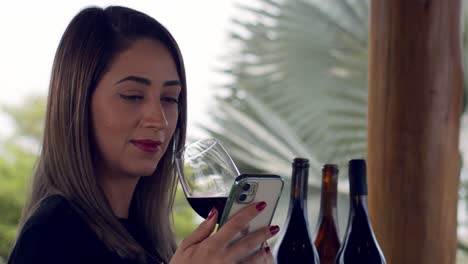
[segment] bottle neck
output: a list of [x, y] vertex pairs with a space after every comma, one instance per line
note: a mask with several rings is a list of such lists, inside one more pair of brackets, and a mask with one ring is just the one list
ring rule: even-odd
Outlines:
[[365, 208], [367, 213], [367, 195], [356, 195], [349, 197], [351, 198], [350, 202], [352, 203], [350, 205], [352, 210], [353, 209], [360, 207]]
[[367, 199], [367, 195], [357, 195], [351, 197], [351, 203], [349, 219], [346, 237], [351, 237], [353, 232], [355, 236], [362, 237], [366, 237], [367, 241], [372, 241], [378, 249], [378, 244], [376, 240], [370, 219], [368, 214]]
[[306, 168], [294, 168], [293, 171], [291, 182], [291, 195], [290, 199], [291, 203], [298, 203], [302, 206], [300, 207], [305, 207], [307, 203], [308, 178], [308, 172]]
[[333, 174], [329, 172], [324, 172], [322, 180], [321, 195], [321, 202], [320, 213], [319, 217], [332, 218], [337, 219], [337, 174]]
[[349, 221], [352, 223], [356, 220], [369, 222], [368, 210], [367, 199], [367, 195], [355, 195], [350, 197], [351, 198], [350, 203], [350, 212], [349, 217], [350, 217]]
[[350, 215], [356, 215], [352, 212], [357, 212], [361, 216], [368, 217], [367, 208], [367, 196], [368, 192], [367, 190], [367, 186], [366, 165], [365, 160], [359, 159], [355, 160], [351, 160], [349, 163], [349, 169], [350, 203]]

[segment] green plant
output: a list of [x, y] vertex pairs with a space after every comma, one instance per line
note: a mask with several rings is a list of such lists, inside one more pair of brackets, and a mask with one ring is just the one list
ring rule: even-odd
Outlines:
[[[301, 0], [259, 0], [256, 8], [241, 6], [244, 11], [257, 17], [251, 22], [234, 21], [237, 29], [231, 33], [232, 40], [238, 44], [239, 50], [232, 56], [233, 60], [225, 71], [234, 81], [221, 89], [229, 96], [218, 97], [217, 111], [212, 111], [214, 122], [200, 125], [226, 144], [238, 164], [242, 167], [256, 168], [261, 171], [267, 170], [288, 176], [292, 156], [303, 156], [311, 159], [313, 171], [319, 171], [321, 164], [328, 162], [343, 164], [351, 157], [363, 157], [365, 153], [367, 121], [367, 88], [366, 84], [367, 64], [367, 1], [358, 1], [350, 0], [321, 2]], [[318, 175], [312, 178], [311, 184], [319, 185]]]

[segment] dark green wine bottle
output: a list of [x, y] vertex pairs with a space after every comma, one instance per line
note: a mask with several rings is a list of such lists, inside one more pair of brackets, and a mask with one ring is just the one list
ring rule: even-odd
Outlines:
[[387, 263], [375, 237], [370, 220], [368, 216], [367, 199], [366, 160], [358, 159], [349, 161], [350, 206], [348, 224], [344, 240], [336, 259], [336, 264], [376, 264]]
[[307, 202], [308, 178], [309, 160], [301, 158], [295, 158], [293, 164], [291, 183], [291, 194], [288, 213], [285, 226], [283, 228], [279, 238], [275, 245], [273, 253], [276, 263], [281, 264], [288, 264], [292, 263], [299, 264], [303, 263], [314, 264], [319, 264], [318, 254], [310, 235], [307, 214]]

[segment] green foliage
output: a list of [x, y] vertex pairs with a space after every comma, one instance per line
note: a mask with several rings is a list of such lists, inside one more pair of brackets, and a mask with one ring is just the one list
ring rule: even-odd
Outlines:
[[22, 207], [25, 201], [26, 193], [26, 187], [29, 180], [34, 163], [35, 156], [15, 146], [8, 146], [8, 150], [6, 154], [0, 158], [0, 183], [1, 181], [0, 190], [0, 256], [8, 256], [10, 250], [16, 233], [17, 224], [20, 218]]
[[31, 96], [26, 99], [22, 105], [18, 106], [4, 106], [0, 108], [0, 110], [4, 110], [15, 122], [15, 133], [14, 137], [22, 137], [27, 138], [34, 141], [35, 143], [39, 144], [41, 140], [43, 132], [43, 127], [45, 115], [45, 98], [41, 96]]
[[[14, 134], [11, 138], [5, 139], [0, 139], [0, 142], [10, 142], [0, 145], [0, 264], [1, 264], [7, 259], [16, 235], [17, 225], [21, 215], [22, 208], [24, 204], [37, 155], [33, 149], [40, 146], [45, 115], [45, 98], [41, 97], [31, 97], [26, 99], [23, 105], [17, 106], [5, 106], [1, 108], [14, 120], [15, 128]], [[181, 189], [177, 193], [174, 209], [174, 226], [176, 238], [179, 241], [185, 237], [193, 231], [196, 225], [195, 220], [195, 214], [188, 204]]]
[[174, 204], [174, 227], [176, 235], [176, 241], [180, 241], [186, 237], [193, 232], [197, 225], [195, 221], [195, 214], [193, 210], [188, 203], [188, 202], [180, 185], [178, 185], [176, 196]]
[[[16, 235], [17, 226], [27, 194], [27, 190], [37, 155], [21, 145], [22, 140], [27, 139], [37, 144], [40, 140], [42, 131], [40, 124], [42, 124], [44, 119], [44, 104], [37, 96], [26, 100], [24, 105], [4, 107], [7, 113], [12, 117], [16, 125], [14, 135], [6, 140], [6, 143], [1, 146], [0, 153], [0, 247], [0, 257], [6, 258], [9, 254]], [[30, 128], [34, 133], [28, 132]]]
[[[312, 172], [319, 172], [323, 163], [336, 163], [344, 166], [351, 157], [364, 157], [366, 150], [367, 106], [367, 57], [368, 1], [356, 0], [323, 1], [305, 0], [258, 0], [256, 7], [240, 6], [245, 13], [256, 18], [249, 22], [234, 20], [235, 28], [231, 31], [232, 42], [236, 42], [238, 49], [229, 57], [234, 58], [226, 67], [225, 71], [233, 81], [220, 89], [224, 92], [218, 99], [217, 111], [211, 111], [214, 122], [200, 125], [226, 145], [239, 166], [276, 173], [285, 176], [289, 175], [291, 159], [297, 155], [311, 159]], [[312, 173], [311, 184], [319, 186], [319, 173]]]

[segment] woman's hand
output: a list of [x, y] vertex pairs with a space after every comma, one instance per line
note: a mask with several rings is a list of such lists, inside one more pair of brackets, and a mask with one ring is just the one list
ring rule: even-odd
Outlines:
[[187, 263], [201, 263], [205, 264], [214, 263], [273, 263], [273, 259], [269, 246], [255, 252], [266, 240], [274, 236], [279, 230], [278, 226], [265, 227], [251, 233], [232, 243], [230, 242], [234, 237], [238, 233], [247, 227], [249, 222], [254, 218], [266, 207], [266, 203], [261, 202], [249, 206], [240, 211], [227, 222], [218, 232], [210, 237], [216, 225], [216, 221], [218, 212], [213, 208], [207, 218], [191, 235], [181, 242], [171, 261], [172, 264]]

